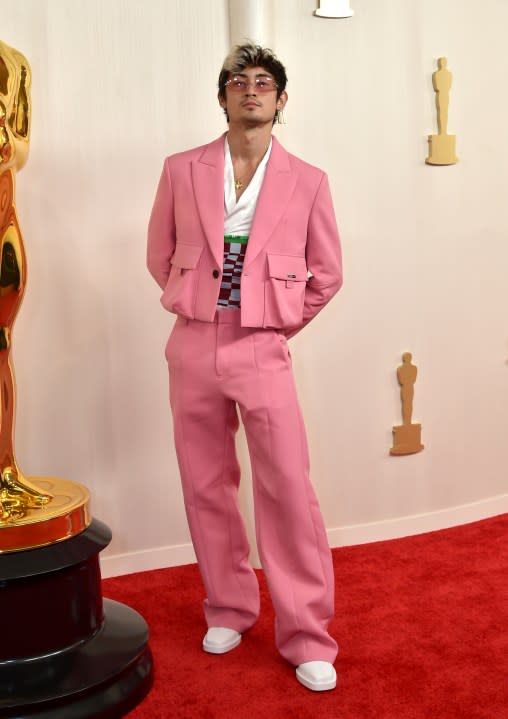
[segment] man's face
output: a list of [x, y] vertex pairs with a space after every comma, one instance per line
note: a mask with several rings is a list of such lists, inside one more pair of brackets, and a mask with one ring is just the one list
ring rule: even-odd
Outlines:
[[239, 73], [231, 74], [225, 89], [226, 98], [219, 97], [219, 102], [222, 107], [227, 110], [230, 125], [238, 124], [252, 126], [267, 124], [271, 124], [278, 109], [282, 109], [287, 99], [285, 91], [277, 99], [277, 90], [273, 76], [262, 67], [245, 68]]

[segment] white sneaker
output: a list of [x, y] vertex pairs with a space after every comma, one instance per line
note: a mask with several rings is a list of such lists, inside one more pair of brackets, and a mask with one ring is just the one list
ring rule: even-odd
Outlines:
[[335, 669], [331, 663], [324, 661], [309, 661], [299, 665], [296, 670], [296, 679], [303, 685], [313, 691], [321, 691], [330, 690], [335, 688], [337, 679]]
[[240, 644], [241, 640], [241, 634], [232, 629], [220, 627], [211, 627], [208, 630], [203, 640], [203, 649], [209, 653], [220, 654], [228, 652]]

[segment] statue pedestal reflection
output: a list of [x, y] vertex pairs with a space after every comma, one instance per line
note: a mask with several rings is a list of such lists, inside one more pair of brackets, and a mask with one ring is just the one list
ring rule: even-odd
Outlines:
[[4, 618], [0, 648], [0, 714], [3, 718], [58, 719], [111, 719], [124, 716], [150, 689], [152, 675], [152, 661], [148, 643], [147, 624], [139, 614], [125, 605], [102, 598], [98, 553], [109, 543], [111, 536], [109, 528], [94, 519], [87, 529], [70, 539], [34, 549], [0, 554], [0, 604]]

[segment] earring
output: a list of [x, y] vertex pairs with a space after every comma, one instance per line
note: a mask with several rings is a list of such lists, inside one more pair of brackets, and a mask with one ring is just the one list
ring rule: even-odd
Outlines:
[[276, 120], [277, 124], [286, 124], [285, 120], [284, 115], [283, 109], [278, 109], [277, 112], [276, 116]]

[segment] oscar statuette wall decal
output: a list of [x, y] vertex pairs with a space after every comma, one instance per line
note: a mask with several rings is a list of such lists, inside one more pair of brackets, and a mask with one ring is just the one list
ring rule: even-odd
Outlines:
[[14, 428], [15, 394], [11, 361], [12, 329], [26, 286], [26, 258], [15, 202], [16, 172], [24, 166], [28, 155], [31, 115], [30, 66], [22, 54], [0, 41], [0, 439], [0, 716], [54, 719], [78, 717], [82, 719], [122, 717], [148, 692], [152, 679], [152, 660], [148, 642], [148, 628], [143, 618], [128, 606], [102, 598], [99, 552], [110, 543], [111, 533], [108, 527], [90, 515], [88, 490], [76, 482], [50, 477], [24, 477], [14, 455]]
[[397, 377], [400, 387], [400, 393], [402, 408], [402, 425], [393, 427], [393, 446], [390, 450], [390, 455], [403, 455], [416, 453], [424, 449], [424, 445], [421, 442], [421, 425], [412, 423], [412, 419], [414, 388], [417, 376], [417, 367], [412, 364], [412, 354], [406, 351], [402, 356], [403, 363], [397, 368]]
[[448, 113], [450, 98], [450, 91], [452, 83], [452, 74], [447, 68], [447, 58], [443, 57], [438, 59], [438, 70], [433, 73], [432, 80], [435, 96], [437, 116], [438, 135], [431, 135], [428, 137], [429, 147], [429, 155], [426, 159], [426, 163], [434, 165], [448, 165], [457, 163], [458, 159], [456, 155], [456, 136], [447, 134], [448, 122]]

